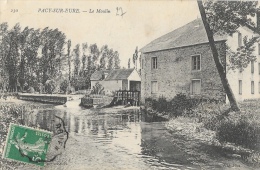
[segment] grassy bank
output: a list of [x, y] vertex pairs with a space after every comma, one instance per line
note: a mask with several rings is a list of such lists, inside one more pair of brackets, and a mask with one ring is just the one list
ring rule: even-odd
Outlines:
[[10, 160], [2, 159], [2, 155], [3, 153], [7, 135], [10, 123], [20, 124], [24, 124], [25, 122], [25, 114], [29, 114], [31, 112], [35, 109], [40, 109], [47, 106], [48, 105], [44, 105], [36, 103], [31, 103], [23, 102], [18, 104], [13, 102], [0, 102], [0, 167], [4, 169], [14, 169], [21, 165], [23, 165], [23, 163], [16, 162]]
[[260, 117], [260, 100], [256, 101], [246, 101], [239, 104], [242, 112], [227, 112], [228, 105], [223, 104], [209, 103], [202, 103], [193, 109], [193, 114], [183, 114], [180, 116], [171, 119], [166, 125], [169, 130], [182, 135], [188, 138], [195, 139], [210, 145], [213, 145], [224, 151], [229, 152], [236, 157], [243, 158], [243, 160], [252, 163], [259, 165], [260, 161]]
[[240, 112], [229, 112], [229, 105], [212, 100], [206, 100], [195, 98], [190, 98], [182, 94], [178, 94], [171, 100], [167, 100], [164, 98], [160, 98], [157, 100], [149, 98], [147, 99], [145, 104], [146, 110], [152, 114], [163, 115], [167, 115], [170, 120], [166, 125], [169, 130], [191, 139], [200, 141], [207, 144], [216, 146], [248, 161], [252, 163], [260, 163], [260, 107], [260, 100], [247, 101], [239, 103], [241, 110]]

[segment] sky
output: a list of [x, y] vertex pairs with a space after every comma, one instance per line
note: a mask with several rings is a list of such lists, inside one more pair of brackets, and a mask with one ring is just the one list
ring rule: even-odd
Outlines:
[[[107, 1], [85, 1], [81, 0], [75, 1], [64, 0], [60, 1], [47, 1], [43, 0], [37, 1], [19, 0], [0, 0], [0, 22], [8, 22], [9, 26], [12, 27], [19, 22], [22, 28], [28, 26], [32, 28], [43, 28], [48, 27], [53, 29], [57, 28], [66, 34], [67, 39], [71, 39], [73, 48], [78, 43], [85, 43], [92, 44], [96, 43], [99, 48], [106, 44], [115, 51], [118, 51], [121, 59], [121, 66], [127, 67], [127, 63], [129, 58], [131, 59], [136, 47], [141, 48], [153, 40], [184, 25], [200, 16], [196, 1], [192, 0], [160, 1], [134, 1], [130, 0], [126, 1], [115, 1], [111, 0]], [[41, 12], [47, 8], [78, 9], [79, 13], [57, 13]], [[122, 16], [117, 14], [117, 8], [121, 8], [126, 13]], [[111, 13], [96, 13], [96, 9], [109, 10]], [[94, 10], [94, 13], [90, 13], [90, 9]]]

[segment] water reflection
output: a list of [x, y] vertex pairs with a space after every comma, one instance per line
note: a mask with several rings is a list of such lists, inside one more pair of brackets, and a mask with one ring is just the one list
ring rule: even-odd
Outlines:
[[145, 163], [149, 167], [156, 169], [162, 169], [166, 168], [177, 169], [182, 169], [186, 168], [197, 167], [191, 164], [185, 157], [187, 157], [184, 152], [171, 141], [169, 135], [170, 135], [164, 127], [164, 122], [157, 122], [149, 123], [150, 119], [149, 117], [147, 123], [146, 117], [139, 112], [139, 110], [121, 112], [110, 114], [105, 114], [99, 111], [85, 110], [81, 110], [81, 112], [76, 114], [71, 111], [59, 109], [54, 109], [38, 110], [28, 114], [26, 120], [35, 126], [51, 131], [55, 128], [53, 124], [54, 115], [57, 115], [65, 121], [66, 127], [71, 137], [76, 136], [84, 136], [96, 143], [109, 146], [108, 148], [114, 152], [121, 153], [122, 157], [125, 155], [130, 155]]

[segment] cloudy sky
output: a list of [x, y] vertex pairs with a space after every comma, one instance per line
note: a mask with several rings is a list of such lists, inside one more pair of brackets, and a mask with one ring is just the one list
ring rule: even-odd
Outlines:
[[[151, 41], [199, 17], [199, 13], [196, 1], [187, 0], [169, 1], [113, 1], [111, 0], [107, 2], [103, 1], [70, 1], [66, 0], [60, 1], [43, 1], [43, 0], [36, 2], [26, 0], [22, 1], [6, 0], [0, 0], [0, 22], [8, 22], [10, 26], [14, 26], [18, 21], [23, 29], [26, 26], [37, 28], [43, 28], [47, 27], [52, 28], [57, 28], [67, 35], [67, 39], [71, 39], [73, 46], [79, 43], [87, 42], [89, 44], [97, 43], [98, 47], [106, 44], [111, 48], [119, 52], [121, 61], [121, 66], [127, 67], [127, 61], [129, 57], [130, 59], [137, 45], [140, 48], [144, 46]], [[60, 13], [38, 12], [49, 8], [78, 9], [80, 13]], [[96, 12], [97, 9], [108, 10], [111, 12], [109, 13], [89, 13], [90, 9], [94, 10]], [[123, 12], [127, 12], [122, 16], [117, 16], [117, 7], [123, 9]], [[12, 11], [19, 11], [14, 13]]]

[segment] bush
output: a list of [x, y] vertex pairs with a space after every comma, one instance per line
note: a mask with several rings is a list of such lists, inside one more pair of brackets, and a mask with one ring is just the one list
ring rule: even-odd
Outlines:
[[159, 99], [158, 100], [151, 98], [146, 98], [145, 100], [145, 104], [146, 108], [150, 108], [156, 111], [161, 113], [164, 112], [168, 112], [170, 117], [183, 115], [182, 114], [184, 113], [189, 114], [193, 113], [193, 109], [198, 106], [201, 102], [201, 100], [199, 99], [193, 98], [189, 98], [184, 94], [177, 94], [171, 101], [167, 101], [165, 97], [159, 97]]
[[104, 94], [105, 93], [104, 88], [102, 85], [97, 82], [95, 85], [95, 87], [94, 85], [91, 91], [91, 94]]
[[220, 125], [221, 121], [225, 118], [224, 114], [229, 108], [229, 106], [223, 103], [217, 103], [209, 101], [205, 101], [207, 102], [203, 102], [194, 109], [192, 110], [193, 112], [193, 116], [194, 116], [198, 119], [198, 123], [203, 123], [206, 129], [215, 131]]
[[62, 81], [62, 83], [60, 85], [60, 90], [63, 90], [61, 91], [66, 92], [69, 85], [69, 82], [66, 80]]
[[182, 115], [183, 113], [187, 114], [191, 114], [193, 113], [193, 109], [197, 107], [201, 102], [201, 99], [194, 98], [190, 98], [188, 97], [184, 94], [178, 94], [170, 101], [169, 110], [170, 115], [169, 116], [171, 117], [176, 116], [174, 117]]
[[165, 97], [159, 97], [157, 102], [156, 103], [156, 110], [159, 112], [165, 112], [169, 111], [170, 102], [167, 101]]
[[[226, 119], [223, 120], [220, 125], [216, 132], [217, 139], [221, 142], [228, 142], [232, 143], [251, 149], [255, 149], [259, 148], [259, 144], [258, 141], [260, 133], [260, 127], [259, 123], [255, 122], [244, 116], [239, 116], [239, 118], [235, 118], [231, 116]], [[239, 114], [241, 113], [236, 113]]]
[[68, 85], [67, 90], [68, 94], [75, 94], [75, 92], [76, 92], [74, 87], [72, 86], [69, 87]]
[[53, 93], [55, 90], [56, 85], [54, 81], [55, 80], [47, 80], [45, 84], [45, 89], [46, 93], [50, 94], [54, 94]]
[[145, 101], [145, 106], [146, 108], [150, 108], [154, 110], [158, 110], [157, 109], [156, 107], [157, 103], [156, 99], [154, 99], [150, 97], [148, 98], [146, 98]]
[[33, 87], [29, 87], [27, 91], [29, 93], [34, 93], [35, 91]]

